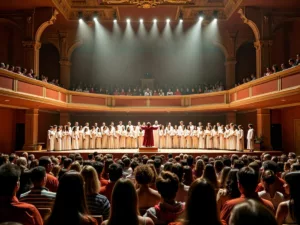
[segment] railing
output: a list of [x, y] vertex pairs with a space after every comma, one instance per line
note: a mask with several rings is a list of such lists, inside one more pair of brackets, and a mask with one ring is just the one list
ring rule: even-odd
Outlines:
[[256, 102], [262, 99], [271, 98], [284, 94], [300, 94], [300, 65], [293, 68], [255, 80], [239, 86], [230, 90], [218, 92], [191, 95], [169, 96], [118, 96], [70, 91], [54, 85], [30, 78], [4, 70], [0, 70], [0, 95], [41, 103], [46, 108], [49, 106], [65, 109], [76, 110], [117, 111], [156, 111], [162, 111], [166, 112], [171, 111], [194, 111], [215, 110], [213, 109], [224, 110], [232, 109], [241, 104], [246, 104], [252, 102]]

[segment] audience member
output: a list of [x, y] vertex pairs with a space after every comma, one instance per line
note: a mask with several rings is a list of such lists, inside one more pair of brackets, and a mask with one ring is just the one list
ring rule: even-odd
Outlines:
[[59, 184], [58, 179], [51, 174], [50, 173], [53, 167], [52, 161], [51, 161], [50, 157], [46, 156], [44, 156], [39, 159], [39, 166], [41, 166], [45, 168], [47, 175], [46, 188], [47, 188], [52, 192], [56, 192]]
[[216, 191], [218, 191], [219, 187], [219, 185], [216, 174], [215, 170], [213, 166], [214, 165], [208, 164], [205, 167], [204, 172], [202, 177], [207, 180], [209, 181]]
[[176, 201], [182, 202], [186, 202], [187, 198], [188, 190], [189, 190], [189, 186], [183, 184], [185, 183], [182, 182], [183, 178], [183, 168], [181, 164], [180, 163], [176, 163], [172, 165], [172, 167], [171, 172], [178, 176], [179, 181], [179, 185], [178, 190], [176, 197]]

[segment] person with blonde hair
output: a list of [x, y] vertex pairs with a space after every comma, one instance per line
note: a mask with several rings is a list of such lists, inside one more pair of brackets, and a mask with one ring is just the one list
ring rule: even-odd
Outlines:
[[93, 215], [102, 215], [103, 219], [107, 219], [109, 217], [110, 209], [110, 204], [107, 198], [99, 193], [100, 189], [100, 184], [96, 170], [92, 167], [92, 166], [88, 165], [83, 167], [81, 174], [83, 176], [85, 189], [85, 194], [87, 202], [87, 206], [90, 214]]

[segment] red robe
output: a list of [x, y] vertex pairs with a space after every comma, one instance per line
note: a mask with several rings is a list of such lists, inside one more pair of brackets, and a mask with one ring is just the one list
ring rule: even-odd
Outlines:
[[157, 130], [158, 128], [159, 127], [146, 126], [142, 126], [141, 129], [144, 130], [145, 130], [144, 138], [143, 142], [143, 146], [150, 147], [154, 146], [153, 130]]

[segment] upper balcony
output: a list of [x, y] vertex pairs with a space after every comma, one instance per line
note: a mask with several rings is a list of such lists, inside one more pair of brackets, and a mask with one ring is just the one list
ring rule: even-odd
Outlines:
[[54, 85], [20, 75], [4, 70], [0, 70], [0, 106], [4, 107], [21, 108], [27, 109], [32, 108], [47, 110], [64, 111], [86, 111], [109, 112], [196, 112], [227, 111], [248, 110], [260, 108], [276, 108], [292, 106], [300, 104], [300, 66], [298, 66], [275, 74], [252, 81], [229, 90], [218, 92], [191, 95], [173, 96], [116, 96], [78, 92], [70, 91]]

